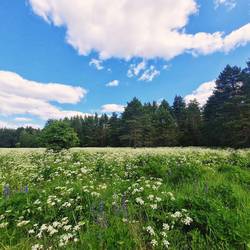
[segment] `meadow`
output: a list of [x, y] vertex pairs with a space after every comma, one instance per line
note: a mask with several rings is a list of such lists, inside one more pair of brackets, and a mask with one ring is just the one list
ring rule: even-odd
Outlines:
[[99, 149], [90, 149], [76, 149], [55, 153], [41, 149], [32, 150], [28, 149], [0, 149], [0, 249], [31, 250], [54, 249], [198, 249], [250, 249], [250, 150], [216, 150], [196, 148], [120, 149], [103, 148]]

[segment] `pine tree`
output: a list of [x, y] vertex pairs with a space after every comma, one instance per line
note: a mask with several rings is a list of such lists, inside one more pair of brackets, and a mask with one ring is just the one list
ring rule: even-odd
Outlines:
[[177, 129], [177, 125], [172, 115], [171, 114], [171, 109], [169, 105], [166, 100], [163, 100], [156, 111], [154, 115], [153, 125], [154, 127], [154, 145], [159, 146], [173, 146], [177, 144], [177, 133], [176, 135]]
[[109, 124], [109, 120], [107, 115], [105, 114], [103, 114], [99, 119], [98, 124], [97, 131], [98, 145], [96, 146], [100, 147], [104, 147], [107, 146], [108, 140]]
[[186, 140], [185, 142], [186, 124], [186, 105], [184, 100], [183, 97], [179, 96], [176, 96], [173, 103], [173, 112], [175, 119], [177, 123], [178, 129], [178, 141], [179, 145], [185, 145]]
[[157, 109], [157, 105], [156, 105], [149, 103], [145, 103], [143, 106], [143, 115], [142, 119], [143, 129], [143, 146], [146, 147], [150, 147], [154, 146], [154, 132], [153, 119], [154, 113], [155, 113]]
[[209, 99], [204, 109], [204, 123], [205, 121], [204, 131], [207, 145], [222, 146], [234, 146], [234, 133], [232, 127], [232, 121], [236, 121], [239, 115], [242, 91], [241, 70], [240, 68], [227, 65], [216, 81], [216, 87], [213, 95]]
[[143, 107], [140, 101], [136, 98], [135, 98], [130, 102], [128, 103], [122, 115], [122, 134], [120, 138], [123, 143], [124, 146], [137, 147], [139, 147], [143, 145], [143, 125], [142, 121], [143, 115]]
[[234, 145], [238, 147], [250, 147], [250, 61], [247, 62], [247, 67], [242, 71], [241, 78], [241, 84], [242, 84], [240, 96], [239, 105], [240, 110], [238, 114], [238, 119], [233, 122], [232, 126], [233, 126], [235, 131], [234, 134]]
[[121, 123], [119, 118], [117, 114], [115, 113], [113, 113], [109, 120], [109, 125], [108, 142], [108, 146], [116, 147], [121, 146], [120, 141], [120, 137]]
[[192, 100], [188, 105], [186, 111], [186, 122], [185, 141], [187, 146], [199, 146], [202, 144], [201, 141], [201, 137], [202, 119], [201, 112], [198, 101], [196, 100]]

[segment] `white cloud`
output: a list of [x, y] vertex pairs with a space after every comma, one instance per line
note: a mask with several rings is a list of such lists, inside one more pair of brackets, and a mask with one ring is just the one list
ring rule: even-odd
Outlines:
[[224, 49], [227, 53], [228, 52], [233, 49], [237, 47], [243, 46], [247, 44], [250, 40], [250, 23], [246, 25], [235, 31], [234, 31], [230, 34], [224, 39]]
[[17, 117], [16, 116], [15, 121], [20, 122], [29, 122], [33, 120], [31, 118], [21, 117]]
[[141, 81], [151, 81], [156, 77], [160, 75], [160, 71], [157, 70], [154, 65], [148, 66], [148, 62], [144, 60], [143, 59], [140, 63], [136, 64], [131, 64], [127, 73], [127, 75], [129, 78], [136, 77]]
[[151, 65], [149, 69], [145, 70], [139, 79], [141, 81], [146, 81], [150, 82], [151, 81], [156, 77], [160, 75], [160, 71], [156, 70], [155, 66]]
[[28, 98], [33, 97], [31, 98], [47, 101], [55, 101], [61, 103], [69, 103], [74, 104], [78, 102], [86, 95], [87, 91], [80, 87], [72, 87], [72, 86], [55, 83], [42, 83], [29, 80], [25, 79], [19, 75], [13, 72], [5, 71], [0, 71], [0, 92], [7, 93], [12, 93], [10, 94]]
[[211, 82], [206, 82], [201, 84], [198, 88], [189, 95], [188, 94], [185, 98], [186, 103], [188, 103], [193, 100], [195, 99], [199, 102], [200, 106], [204, 106], [206, 103], [209, 97], [212, 95], [215, 88], [215, 81], [209, 81]]
[[75, 111], [69, 111], [63, 110], [51, 104], [50, 101], [54, 101], [60, 103], [69, 103], [74, 104], [78, 102], [86, 95], [86, 91], [83, 88], [66, 85], [55, 83], [48, 83], [48, 84], [27, 80], [16, 74], [16, 73], [4, 71], [0, 71], [0, 113], [5, 116], [12, 115], [34, 115], [44, 120], [55, 118], [53, 119], [57, 119], [77, 115], [86, 115], [82, 113]]
[[119, 86], [119, 80], [114, 80], [106, 84], [107, 87], [115, 87]]
[[0, 103], [2, 104], [0, 107], [0, 113], [3, 115], [20, 115], [24, 114], [29, 115], [34, 115], [39, 117], [44, 120], [51, 119], [58, 119], [66, 117], [71, 117], [73, 116], [80, 115], [84, 116], [85, 114], [75, 111], [68, 111], [62, 110], [51, 104], [43, 100], [35, 99], [31, 97], [29, 98], [0, 92]]
[[228, 10], [231, 10], [236, 7], [237, 3], [236, 0], [214, 0], [215, 8], [216, 10], [219, 6], [223, 5], [221, 6], [225, 6]]
[[102, 112], [107, 113], [118, 112], [122, 112], [124, 111], [124, 107], [123, 105], [113, 104], [105, 104], [107, 105], [103, 105], [101, 111]]
[[128, 69], [127, 75], [130, 79], [131, 78], [135, 76], [138, 76], [139, 75], [141, 71], [145, 70], [145, 69], [147, 65], [145, 61], [143, 59], [143, 61], [137, 64], [138, 65], [134, 64], [131, 64], [129, 67], [129, 71]]
[[87, 55], [93, 51], [98, 52], [101, 59], [105, 59], [113, 57], [127, 59], [138, 57], [149, 59], [158, 57], [166, 59], [171, 59], [178, 55], [188, 52], [194, 54], [208, 54], [220, 51], [227, 51], [239, 46], [241, 46], [249, 42], [250, 27], [249, 23], [230, 34], [225, 34], [222, 32], [209, 33], [201, 32], [193, 34], [186, 33], [185, 29], [188, 24], [190, 17], [198, 12], [198, 5], [196, 0], [136, 0], [138, 1], [124, 0], [117, 1], [111, 0], [76, 0], [72, 1], [64, 0], [29, 0], [34, 12], [48, 22], [50, 22], [57, 26], [66, 28], [66, 40], [71, 45], [82, 55]]
[[102, 66], [103, 61], [101, 60], [95, 59], [91, 59], [91, 62], [90, 60], [89, 64], [91, 67], [92, 65], [96, 67], [95, 68], [98, 70], [100, 70], [104, 69], [103, 64]]
[[17, 123], [9, 122], [1, 121], [0, 119], [0, 129], [3, 128], [18, 129], [16, 128], [23, 127], [31, 127], [37, 129], [42, 129], [43, 126], [39, 124], [31, 123]]

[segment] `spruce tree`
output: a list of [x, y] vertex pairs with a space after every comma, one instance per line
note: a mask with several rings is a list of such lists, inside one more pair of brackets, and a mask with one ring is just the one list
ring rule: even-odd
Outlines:
[[120, 138], [123, 143], [124, 146], [137, 147], [139, 147], [143, 145], [143, 125], [142, 121], [143, 115], [143, 107], [140, 101], [136, 98], [135, 98], [130, 102], [128, 103], [122, 115], [122, 134]]

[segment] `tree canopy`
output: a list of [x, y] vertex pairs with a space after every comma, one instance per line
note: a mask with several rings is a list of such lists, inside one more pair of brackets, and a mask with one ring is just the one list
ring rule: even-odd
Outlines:
[[41, 139], [46, 148], [51, 149], [57, 151], [64, 149], [68, 149], [72, 147], [77, 146], [79, 141], [77, 134], [74, 130], [67, 122], [63, 121], [49, 121], [43, 130], [41, 134]]
[[186, 103], [183, 97], [176, 95], [172, 107], [165, 99], [160, 103], [155, 102], [143, 104], [138, 98], [133, 98], [126, 106], [124, 112], [119, 115], [114, 112], [110, 117], [106, 114], [82, 117], [78, 116], [70, 118], [66, 118], [60, 121], [48, 121], [43, 131], [30, 128], [6, 129], [0, 129], [0, 147], [32, 147], [45, 146], [56, 149], [72, 147], [78, 145], [84, 147], [147, 147], [170, 146], [198, 146], [221, 147], [230, 147], [239, 148], [250, 147], [250, 60], [244, 69], [234, 66], [227, 65], [217, 78], [214, 92], [210, 97], [204, 107], [201, 107], [196, 100]]

